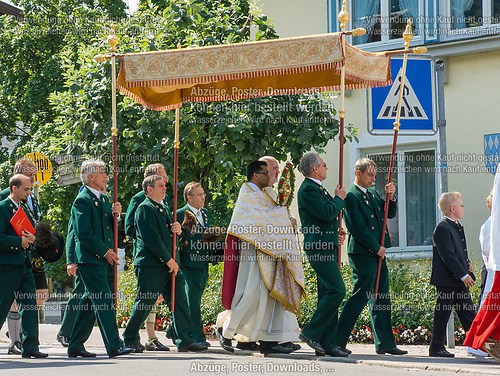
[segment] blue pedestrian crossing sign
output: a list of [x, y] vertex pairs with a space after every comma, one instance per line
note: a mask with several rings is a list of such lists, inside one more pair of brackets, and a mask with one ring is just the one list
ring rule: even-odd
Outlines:
[[[421, 57], [419, 58], [408, 58], [403, 90], [403, 99], [401, 111], [399, 134], [406, 135], [436, 134], [436, 107], [434, 61], [429, 57]], [[368, 133], [376, 135], [385, 135], [393, 133], [401, 84], [402, 66], [403, 58], [391, 58], [391, 73], [393, 80], [393, 84], [387, 87], [368, 89]]]

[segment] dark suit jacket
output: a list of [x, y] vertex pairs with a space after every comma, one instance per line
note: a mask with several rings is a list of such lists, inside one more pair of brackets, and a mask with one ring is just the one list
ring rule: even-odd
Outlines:
[[158, 266], [165, 265], [172, 257], [172, 237], [170, 227], [169, 215], [165, 206], [154, 201], [146, 197], [143, 203], [140, 204], [135, 213], [136, 248], [134, 258], [134, 266]]
[[[146, 199], [145, 191], [141, 190], [141, 191], [134, 195], [131, 200], [127, 209], [124, 225], [125, 234], [131, 238], [136, 240], [136, 232], [134, 223], [135, 219], [135, 213], [140, 204]], [[170, 210], [168, 203], [169, 200], [167, 194], [164, 200], [164, 204], [167, 209], [170, 221], [172, 221]]]
[[103, 264], [108, 264], [104, 257], [108, 250], [113, 248], [113, 217], [111, 205], [107, 196], [101, 193], [100, 199], [86, 187], [80, 191], [73, 203], [70, 221], [72, 222], [75, 239], [74, 261], [77, 263]]
[[447, 287], [465, 287], [461, 278], [469, 273], [469, 262], [465, 234], [462, 226], [457, 224], [449, 219], [445, 218], [435, 228], [433, 234], [433, 252], [431, 282], [432, 285]]
[[[379, 195], [376, 190], [372, 188], [368, 188], [367, 193], [363, 193], [356, 185], [352, 185], [345, 199], [346, 211], [345, 220], [347, 228], [349, 232], [348, 253], [365, 254], [375, 254], [379, 251], [382, 232], [382, 227], [385, 201]], [[390, 201], [389, 205], [388, 218], [394, 218], [397, 213], [397, 205], [396, 201]], [[388, 249], [391, 245], [389, 235], [386, 231], [384, 246]]]
[[298, 192], [298, 200], [299, 214], [301, 221], [302, 231], [304, 235], [304, 250], [309, 252], [314, 251], [323, 252], [335, 250], [338, 245], [338, 223], [336, 219], [341, 211], [344, 207], [344, 201], [338, 196], [333, 197], [321, 186], [310, 179], [306, 178], [301, 185]]
[[[193, 235], [188, 231], [183, 229], [181, 243], [180, 260], [181, 266], [196, 267], [205, 266], [209, 260], [209, 249], [210, 243], [201, 243], [201, 235], [204, 229], [210, 227], [211, 224], [207, 209], [201, 207], [201, 210], [204, 222], [204, 226], [199, 225], [195, 233]], [[186, 210], [192, 213], [187, 204], [177, 211], [177, 219], [179, 223], [183, 222]]]
[[[22, 265], [26, 262], [26, 255], [31, 264], [32, 260], [31, 247], [25, 250], [21, 247], [22, 242], [22, 238], [18, 236], [9, 221], [17, 210], [13, 202], [8, 198], [7, 198], [0, 202], [0, 264], [7, 265]], [[30, 219], [29, 215], [26, 213]]]

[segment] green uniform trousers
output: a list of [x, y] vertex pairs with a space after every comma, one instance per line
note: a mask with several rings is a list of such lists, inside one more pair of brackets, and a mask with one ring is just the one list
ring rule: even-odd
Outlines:
[[108, 356], [123, 345], [120, 339], [116, 322], [116, 315], [113, 298], [113, 294], [109, 284], [110, 266], [104, 264], [100, 265], [94, 264], [78, 264], [77, 279], [80, 278], [84, 286], [84, 293], [80, 300], [74, 324], [69, 343], [68, 352], [75, 352], [84, 349], [84, 344], [90, 336], [96, 317], [98, 324]]
[[315, 252], [306, 252], [309, 262], [317, 275], [317, 281], [318, 297], [317, 308], [310, 321], [302, 328], [302, 334], [306, 337], [317, 341], [326, 349], [330, 349], [336, 346], [336, 342], [338, 321], [338, 311], [346, 292], [342, 277], [337, 264], [337, 257], [333, 253]]
[[82, 297], [85, 291], [85, 288], [83, 282], [80, 277], [76, 276], [75, 279], [75, 285], [72, 291], [71, 295], [66, 304], [62, 322], [60, 327], [59, 334], [68, 338], [71, 338], [73, 329], [77, 314], [79, 310], [79, 304]]
[[208, 264], [201, 267], [181, 267], [184, 278], [186, 283], [185, 288], [189, 310], [189, 313], [192, 325], [192, 335], [194, 342], [201, 342], [206, 341], [206, 339], [203, 328], [203, 324], [201, 312], [201, 304], [202, 296], [208, 280]]
[[[132, 310], [131, 315], [126, 328], [123, 334], [124, 340], [126, 345], [134, 345], [140, 343], [140, 338], [139, 331], [153, 307], [160, 293], [166, 302], [170, 307], [171, 297], [171, 276], [166, 265], [160, 266], [135, 266], [135, 272], [138, 280], [137, 293]], [[175, 343], [178, 349], [184, 348], [193, 343], [189, 313], [186, 297], [185, 286], [185, 281], [182, 273], [178, 273], [176, 277], [175, 288], [175, 310], [172, 316], [172, 322], [175, 334]]]
[[391, 306], [389, 292], [388, 270], [385, 258], [382, 262], [380, 280], [377, 300], [373, 303], [373, 296], [378, 260], [378, 256], [374, 255], [354, 254], [348, 254], [349, 262], [352, 269], [353, 289], [353, 294], [348, 298], [343, 307], [339, 320], [339, 327], [337, 337], [337, 344], [345, 348], [353, 328], [360, 314], [368, 302], [372, 329], [376, 350], [386, 350], [396, 347], [391, 324]]
[[21, 322], [22, 338], [21, 349], [22, 353], [31, 354], [39, 350], [38, 313], [36, 307], [36, 291], [34, 278], [31, 265], [27, 262], [23, 265], [0, 265], [0, 329], [6, 319], [13, 301], [17, 300]]
[[[67, 301], [61, 325], [60, 329], [58, 334], [66, 337], [71, 338], [74, 325], [75, 325], [77, 314], [80, 310], [80, 302], [86, 289], [81, 278], [77, 275], [75, 278], [75, 284], [70, 297]], [[107, 266], [108, 272], [108, 284], [111, 291], [113, 289], [114, 279], [114, 270], [112, 265]], [[81, 309], [85, 314], [90, 315], [87, 320], [93, 320], [95, 323], [95, 315], [90, 303]]]

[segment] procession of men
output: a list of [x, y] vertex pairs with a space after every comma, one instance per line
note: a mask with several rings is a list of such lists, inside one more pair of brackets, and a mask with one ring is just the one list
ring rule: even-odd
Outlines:
[[[391, 325], [391, 305], [386, 254], [391, 242], [387, 228], [382, 228], [385, 199], [372, 187], [376, 180], [377, 165], [369, 158], [360, 158], [354, 165], [354, 182], [349, 191], [338, 184], [331, 193], [323, 184], [327, 176], [327, 164], [317, 152], [308, 152], [300, 159], [299, 170], [305, 177], [298, 190], [298, 207], [304, 243], [297, 241], [297, 220], [291, 216], [289, 208], [281, 204], [272, 188], [278, 177], [279, 165], [275, 158], [267, 156], [247, 164], [246, 181], [241, 187], [226, 234], [224, 254], [224, 272], [221, 289], [221, 303], [226, 310], [219, 315], [217, 333], [221, 348], [234, 353], [233, 340], [238, 341], [237, 348], [259, 351], [264, 355], [289, 354], [302, 348], [296, 342], [304, 342], [315, 351], [315, 356], [348, 357], [352, 352], [348, 347], [350, 334], [362, 310], [368, 303], [376, 354], [404, 355], [408, 352], [397, 347]], [[66, 240], [67, 274], [75, 277], [75, 286], [57, 340], [66, 347], [68, 358], [95, 358], [97, 354], [86, 350], [85, 345], [97, 321], [107, 356], [111, 358], [145, 351], [171, 351], [155, 335], [153, 325], [144, 343], [139, 330], [148, 323], [162, 300], [170, 307], [175, 304], [167, 334], [179, 352], [205, 352], [211, 346], [204, 333], [201, 312], [202, 297], [209, 277], [210, 243], [221, 238], [212, 234], [210, 215], [205, 206], [205, 192], [200, 182], [190, 182], [184, 187], [183, 197], [186, 205], [178, 209], [176, 222], [168, 202], [166, 169], [160, 164], [146, 166], [141, 188], [129, 204], [125, 221], [126, 234], [133, 240], [133, 267], [137, 282], [137, 292], [128, 322], [121, 338], [117, 327], [113, 280], [114, 265], [123, 262], [114, 251], [113, 220], [123, 211], [121, 202], [110, 202], [106, 193], [108, 178], [105, 162], [98, 160], [87, 160], [82, 163], [80, 173], [82, 186], [72, 205]], [[19, 310], [21, 339], [17, 345], [23, 358], [45, 358], [50, 355], [39, 351], [38, 319], [33, 262], [33, 255], [50, 260], [36, 239], [42, 235], [33, 230], [36, 223], [30, 201], [33, 181], [17, 169], [9, 181], [9, 194], [0, 204], [0, 321], [4, 323], [15, 300]], [[485, 324], [493, 339], [467, 340], [472, 349], [484, 349], [495, 358], [493, 328], [497, 316], [474, 320], [475, 313], [468, 290], [474, 284], [471, 264], [468, 258], [463, 231], [458, 221], [463, 215], [463, 203], [459, 192], [444, 193], [438, 204], [445, 218], [435, 229], [432, 285], [437, 285], [438, 297], [435, 313], [435, 325], [429, 355], [433, 357], [453, 357], [444, 347], [444, 326], [451, 312], [443, 305], [454, 306], [467, 331], [473, 325], [475, 336]], [[306, 288], [303, 267], [304, 260], [310, 263], [316, 278], [318, 302], [309, 322], [300, 329], [297, 322]], [[341, 309], [347, 291], [338, 266], [338, 250], [346, 241], [349, 264], [352, 269], [353, 289]], [[396, 186], [391, 182], [385, 185], [389, 218], [397, 214]], [[373, 295], [378, 260], [382, 261], [378, 298]], [[29, 222], [19, 230], [14, 219], [23, 214]], [[344, 211], [347, 231], [338, 227], [338, 215]], [[447, 240], [456, 228], [460, 231], [452, 248]], [[492, 217], [496, 218], [499, 208], [493, 195]], [[457, 294], [450, 298], [442, 298], [443, 293]], [[181, 240], [174, 250], [174, 236]], [[32, 175], [34, 165], [24, 161], [29, 167]], [[494, 242], [497, 235], [489, 229]], [[500, 181], [495, 179], [496, 191]]]

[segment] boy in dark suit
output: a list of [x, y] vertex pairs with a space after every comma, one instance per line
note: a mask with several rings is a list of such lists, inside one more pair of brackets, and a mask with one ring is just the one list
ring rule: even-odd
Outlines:
[[455, 357], [444, 348], [446, 325], [454, 306], [465, 331], [469, 331], [475, 316], [474, 306], [471, 299], [469, 288], [473, 286], [474, 282], [472, 271], [472, 266], [468, 257], [464, 227], [457, 221], [462, 218], [464, 213], [462, 197], [459, 192], [448, 192], [441, 195], [438, 205], [444, 216], [443, 220], [435, 227], [433, 234], [433, 251], [431, 284], [436, 286], [438, 296], [434, 313], [433, 331], [429, 351], [429, 357]]

